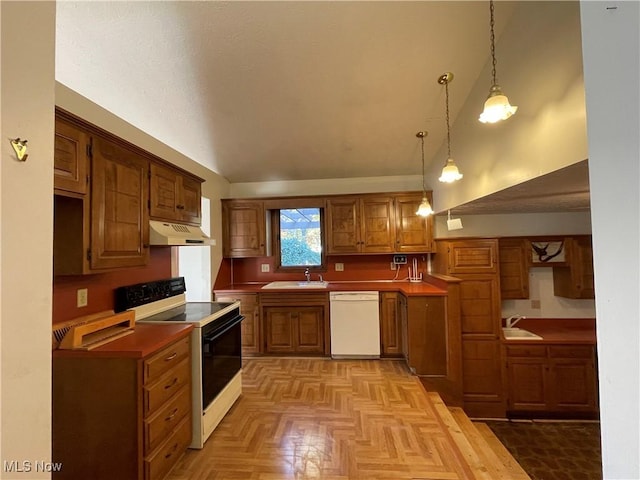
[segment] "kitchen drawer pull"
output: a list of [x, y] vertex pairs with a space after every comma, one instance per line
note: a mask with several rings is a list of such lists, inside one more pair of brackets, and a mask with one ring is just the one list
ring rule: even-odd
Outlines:
[[164, 361], [170, 361], [177, 357], [178, 353], [176, 352], [175, 352], [164, 359], [166, 360]]
[[165, 459], [166, 459], [170, 458], [177, 449], [178, 447], [178, 443], [175, 443], [170, 452], [165, 455]]
[[170, 421], [174, 418], [177, 413], [179, 409], [177, 408], [175, 408], [165, 419], [166, 422]]
[[174, 377], [173, 381], [169, 384], [165, 385], [164, 389], [167, 390], [171, 388], [178, 382], [178, 378], [176, 377]]

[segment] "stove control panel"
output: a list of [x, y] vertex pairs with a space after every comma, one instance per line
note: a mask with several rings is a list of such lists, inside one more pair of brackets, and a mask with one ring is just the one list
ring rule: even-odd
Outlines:
[[144, 283], [120, 287], [115, 290], [115, 313], [136, 307], [181, 294], [186, 292], [186, 287], [184, 277], [176, 277], [170, 279]]

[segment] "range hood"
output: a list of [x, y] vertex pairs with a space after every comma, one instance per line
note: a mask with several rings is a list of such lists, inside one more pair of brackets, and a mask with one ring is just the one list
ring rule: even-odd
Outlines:
[[158, 246], [200, 246], [215, 245], [215, 240], [210, 238], [201, 231], [200, 227], [160, 221], [150, 220], [150, 244]]

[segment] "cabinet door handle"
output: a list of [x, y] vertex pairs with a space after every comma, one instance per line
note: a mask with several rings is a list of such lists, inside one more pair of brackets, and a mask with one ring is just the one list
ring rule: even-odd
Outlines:
[[174, 353], [165, 358], [164, 361], [170, 361], [177, 357], [177, 352], [174, 352]]
[[171, 451], [165, 455], [165, 459], [167, 459], [171, 457], [173, 453], [177, 450], [178, 444], [177, 442], [171, 449]]

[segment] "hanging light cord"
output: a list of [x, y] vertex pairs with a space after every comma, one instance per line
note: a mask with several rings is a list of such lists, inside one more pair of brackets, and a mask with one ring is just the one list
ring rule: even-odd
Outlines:
[[490, 0], [490, 35], [492, 63], [492, 73], [493, 85], [497, 85], [496, 64], [495, 44], [494, 21], [494, 5], [493, 0]]
[[446, 113], [447, 135], [447, 144], [448, 154], [447, 159], [451, 159], [451, 150], [450, 127], [449, 104], [449, 94], [448, 85], [449, 81], [447, 80], [444, 82], [445, 86], [446, 108]]
[[419, 132], [419, 136], [421, 140], [421, 147], [422, 169], [422, 180], [423, 192], [423, 196], [427, 196], [426, 195], [425, 174], [424, 173], [425, 166], [424, 153], [424, 132]]

